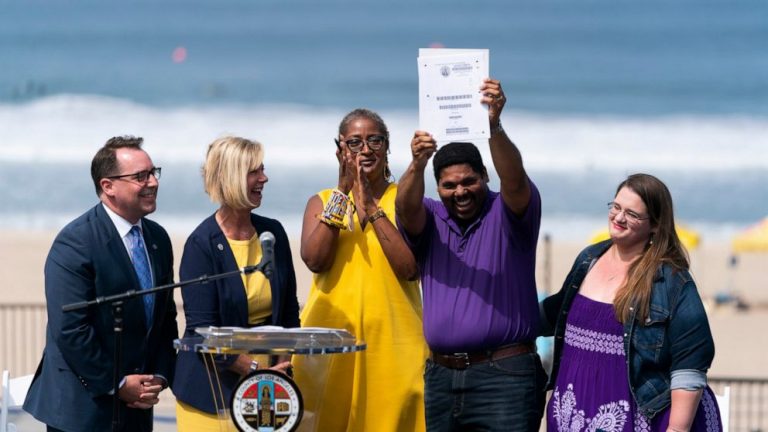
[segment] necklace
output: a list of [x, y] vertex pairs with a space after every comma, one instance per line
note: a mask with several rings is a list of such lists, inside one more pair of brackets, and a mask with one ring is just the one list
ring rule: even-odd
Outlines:
[[611, 282], [615, 280], [621, 276], [622, 280], [626, 273], [627, 267], [628, 269], [628, 264], [623, 262], [619, 260], [614, 249], [612, 255], [607, 255], [605, 260], [602, 263], [602, 269], [605, 274], [606, 278], [606, 282]]

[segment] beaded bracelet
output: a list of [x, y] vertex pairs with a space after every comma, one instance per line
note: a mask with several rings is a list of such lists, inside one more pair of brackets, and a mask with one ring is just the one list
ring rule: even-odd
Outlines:
[[375, 212], [368, 216], [367, 220], [369, 224], [371, 224], [377, 220], [383, 217], [386, 217], [386, 214], [383, 209], [379, 208]]
[[350, 205], [350, 199], [348, 196], [337, 189], [334, 189], [321, 214], [317, 216], [320, 221], [332, 227], [340, 229], [350, 229], [344, 222], [344, 218], [350, 211], [350, 206], [354, 211], [354, 207]]

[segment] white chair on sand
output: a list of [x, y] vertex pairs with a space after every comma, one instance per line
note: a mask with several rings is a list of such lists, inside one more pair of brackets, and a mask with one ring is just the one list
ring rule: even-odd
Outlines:
[[715, 394], [720, 413], [721, 420], [723, 425], [723, 432], [729, 432], [730, 408], [730, 386], [725, 386], [723, 389], [723, 395]]
[[33, 375], [28, 375], [17, 378], [10, 379], [10, 374], [8, 370], [2, 372], [2, 400], [0, 400], [0, 432], [16, 432], [16, 427], [13, 423], [8, 423], [8, 409], [22, 406], [28, 390], [33, 379]]

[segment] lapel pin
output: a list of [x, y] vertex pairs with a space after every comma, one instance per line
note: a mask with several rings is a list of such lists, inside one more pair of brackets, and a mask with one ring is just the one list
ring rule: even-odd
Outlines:
[[217, 246], [220, 251], [223, 251], [224, 249], [223, 245], [220, 242]]

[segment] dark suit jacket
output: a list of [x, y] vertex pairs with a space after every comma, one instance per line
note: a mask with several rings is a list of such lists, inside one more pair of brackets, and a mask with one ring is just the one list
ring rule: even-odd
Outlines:
[[[203, 284], [189, 285], [182, 290], [186, 323], [185, 337], [194, 337], [196, 327], [223, 326], [250, 327], [248, 320], [248, 302], [241, 276], [234, 276]], [[199, 354], [181, 351], [178, 357], [174, 382], [172, 389], [177, 399], [198, 409], [210, 413], [215, 413], [215, 404], [220, 408], [229, 408], [231, 394], [240, 378], [237, 374], [225, 369], [235, 360], [236, 356], [217, 356], [216, 362], [224, 400], [217, 395], [215, 403], [204, 363]], [[275, 237], [275, 270], [270, 280], [272, 299], [272, 315], [268, 324], [286, 327], [299, 327], [299, 322], [295, 275], [288, 238], [281, 224], [275, 220], [251, 214], [251, 221], [257, 233], [272, 232]], [[186, 242], [180, 268], [180, 279], [184, 280], [236, 270], [238, 266], [224, 234], [212, 214], [195, 229]]]
[[[114, 225], [100, 203], [66, 226], [57, 236], [48, 255], [45, 266], [45, 287], [48, 315], [45, 350], [24, 404], [25, 410], [44, 423], [65, 431], [109, 431], [112, 422], [113, 355], [115, 341], [111, 307], [104, 305], [63, 313], [62, 305], [141, 289], [127, 250]], [[159, 374], [170, 380], [174, 377], [175, 355], [173, 340], [177, 337], [176, 310], [171, 291], [155, 295], [154, 313], [151, 329], [147, 328], [142, 298], [138, 297], [126, 301], [123, 308], [124, 328], [122, 339], [122, 377], [131, 374]], [[150, 220], [142, 219], [143, 233], [156, 284], [173, 283], [173, 259], [170, 239], [163, 228]], [[152, 430], [152, 411], [128, 408], [121, 404], [121, 419], [125, 421], [124, 430]]]

